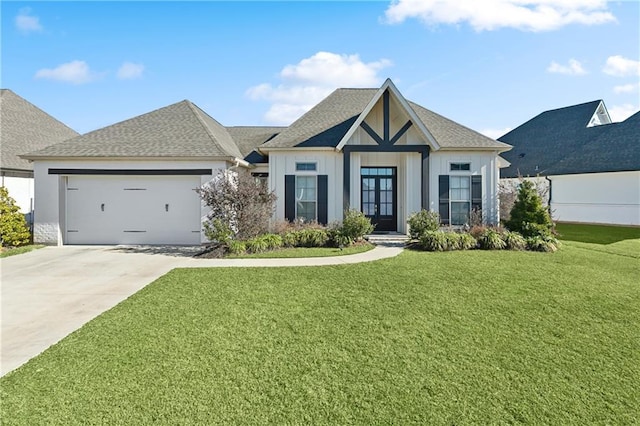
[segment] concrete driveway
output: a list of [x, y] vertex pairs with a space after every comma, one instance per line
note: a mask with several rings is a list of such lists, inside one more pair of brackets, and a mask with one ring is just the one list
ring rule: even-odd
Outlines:
[[103, 312], [114, 306], [175, 267], [184, 265], [186, 260], [179, 248], [172, 251], [159, 249], [131, 251], [112, 247], [65, 246], [61, 247], [48, 247], [25, 254], [5, 258], [0, 261], [1, 291], [1, 318], [0, 375], [4, 375], [29, 360]]

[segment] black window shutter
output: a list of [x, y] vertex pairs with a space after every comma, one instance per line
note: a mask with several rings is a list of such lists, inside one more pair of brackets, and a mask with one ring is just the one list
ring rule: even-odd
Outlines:
[[472, 211], [474, 210], [481, 211], [482, 207], [482, 175], [472, 175], [471, 178], [471, 207]]
[[290, 221], [294, 221], [296, 216], [295, 201], [295, 175], [285, 175], [285, 216], [286, 220]]
[[450, 223], [449, 193], [449, 175], [439, 175], [439, 212], [442, 225], [449, 225]]
[[317, 194], [317, 219], [320, 224], [326, 225], [328, 221], [328, 175], [317, 175], [317, 183], [318, 187]]

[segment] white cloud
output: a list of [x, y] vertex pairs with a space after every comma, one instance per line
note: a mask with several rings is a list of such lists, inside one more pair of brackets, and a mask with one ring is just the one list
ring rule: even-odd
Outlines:
[[124, 62], [120, 67], [117, 72], [117, 78], [122, 79], [136, 79], [142, 77], [144, 69], [144, 64], [139, 64], [128, 62]]
[[626, 104], [612, 106], [607, 108], [610, 116], [613, 122], [620, 122], [624, 120], [640, 110], [640, 107], [632, 105], [634, 104], [624, 103]]
[[493, 139], [496, 139], [504, 135], [513, 129], [510, 127], [506, 127], [501, 129], [489, 128], [481, 130], [480, 133], [481, 133]]
[[30, 15], [31, 10], [28, 8], [22, 8], [15, 19], [15, 24], [18, 30], [23, 33], [38, 32], [42, 31], [43, 28], [39, 21], [39, 17]]
[[583, 75], [587, 73], [580, 62], [574, 59], [570, 59], [567, 65], [561, 65], [554, 61], [553, 60], [547, 69], [547, 72], [554, 73], [569, 75]]
[[618, 94], [629, 93], [634, 93], [640, 91], [640, 83], [632, 83], [630, 84], [620, 85], [614, 86], [613, 91]]
[[415, 18], [428, 25], [436, 25], [440, 24], [455, 25], [467, 22], [476, 31], [489, 31], [504, 28], [512, 28], [524, 31], [549, 31], [558, 29], [566, 25], [573, 24], [593, 25], [616, 21], [615, 17], [607, 10], [607, 0], [449, 0], [394, 0], [385, 12], [386, 22], [393, 24], [401, 23], [410, 18]]
[[603, 72], [610, 75], [615, 76], [619, 76], [640, 75], [640, 61], [629, 59], [619, 55], [615, 55], [607, 58], [605, 65], [603, 68]]
[[35, 77], [36, 78], [46, 79], [74, 84], [84, 84], [92, 81], [98, 78], [98, 74], [91, 71], [88, 65], [85, 61], [75, 60], [70, 62], [62, 64], [55, 68], [49, 69], [42, 69], [36, 72]]
[[349, 55], [321, 51], [308, 58], [303, 59], [297, 64], [285, 66], [279, 74], [281, 83], [276, 86], [266, 83], [249, 88], [245, 93], [251, 100], [265, 100], [271, 102], [271, 106], [265, 115], [265, 121], [276, 124], [289, 124], [307, 111], [338, 87], [378, 87], [383, 79], [377, 74], [382, 69], [391, 66], [391, 62], [384, 59], [367, 63], [363, 62], [357, 54]]

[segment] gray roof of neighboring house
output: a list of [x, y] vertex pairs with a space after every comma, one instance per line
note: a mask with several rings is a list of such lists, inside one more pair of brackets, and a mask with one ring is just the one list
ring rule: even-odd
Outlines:
[[26, 160], [19, 157], [19, 155], [61, 142], [79, 135], [75, 131], [8, 89], [1, 89], [0, 97], [0, 168], [13, 170], [28, 171], [33, 170], [33, 164]]
[[596, 100], [590, 102], [547, 111], [540, 114], [498, 139], [513, 146], [512, 150], [501, 155], [512, 164], [507, 168], [501, 169], [501, 177], [506, 178], [524, 176], [570, 174], [619, 171], [640, 170], [640, 121], [638, 113], [621, 123], [586, 127], [602, 101]]
[[[379, 89], [337, 89], [322, 101], [274, 138], [263, 146], [267, 148], [320, 147], [335, 147], [345, 135]], [[509, 148], [507, 144], [496, 141], [431, 111], [413, 102], [409, 102], [410, 106], [442, 148], [490, 148], [500, 149]]]
[[222, 157], [244, 158], [226, 128], [188, 100], [185, 100], [142, 115], [90, 132], [67, 141], [29, 154], [28, 158], [47, 157]]
[[245, 160], [251, 163], [256, 163], [267, 162], [266, 158], [256, 151], [257, 147], [270, 140], [283, 131], [287, 127], [265, 126], [235, 126], [231, 127], [225, 127], [238, 147]]

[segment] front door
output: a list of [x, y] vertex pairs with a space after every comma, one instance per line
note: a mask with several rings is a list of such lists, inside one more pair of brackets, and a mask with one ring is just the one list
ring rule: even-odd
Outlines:
[[371, 221], [375, 226], [375, 231], [395, 231], [397, 227], [396, 167], [363, 167], [361, 170], [361, 197], [362, 211]]

